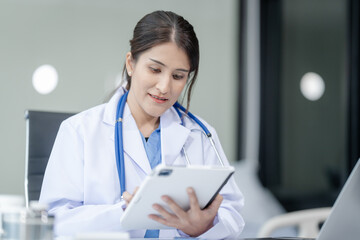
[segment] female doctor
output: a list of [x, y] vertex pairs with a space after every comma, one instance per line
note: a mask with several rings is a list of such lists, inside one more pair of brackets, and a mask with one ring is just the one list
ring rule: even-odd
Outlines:
[[[126, 87], [120, 87], [108, 103], [87, 110], [65, 120], [61, 125], [47, 166], [41, 192], [40, 201], [49, 205], [49, 213], [56, 215], [55, 234], [61, 236], [87, 232], [121, 231], [120, 218], [127, 204], [131, 201], [136, 189], [157, 164], [176, 165], [183, 165], [187, 163], [183, 147], [192, 165], [219, 165], [219, 160], [207, 137], [201, 133], [202, 128], [186, 114], [173, 107], [186, 85], [187, 93], [187, 102], [189, 107], [191, 91], [197, 76], [199, 64], [199, 48], [197, 38], [192, 26], [182, 17], [172, 12], [156, 11], [145, 16], [138, 22], [134, 30], [133, 37], [130, 41], [131, 49], [126, 55], [124, 74], [126, 78]], [[240, 210], [243, 205], [243, 197], [232, 177], [210, 206], [201, 210], [197, 201], [196, 194], [192, 188], [188, 189], [190, 207], [189, 211], [184, 211], [169, 197], [163, 196], [162, 200], [173, 210], [174, 214], [168, 212], [159, 205], [154, 205], [160, 216], [149, 216], [154, 220], [173, 228], [159, 231], [153, 230], [138, 230], [129, 232], [131, 237], [182, 237], [186, 236], [217, 239], [235, 237], [241, 233], [244, 225]], [[215, 130], [201, 119], [199, 120], [209, 129], [222, 159], [228, 164]], [[125, 166], [124, 180], [119, 179], [116, 153], [121, 147]], [[119, 121], [122, 125], [122, 146], [116, 141]], [[119, 104], [122, 100], [124, 109], [120, 110]], [[121, 183], [126, 191], [121, 195]], [[123, 115], [119, 119], [119, 110]]]

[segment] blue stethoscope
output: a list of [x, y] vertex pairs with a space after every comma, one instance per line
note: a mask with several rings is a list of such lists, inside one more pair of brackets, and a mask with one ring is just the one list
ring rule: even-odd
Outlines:
[[[122, 126], [123, 120], [123, 115], [126, 102], [129, 91], [123, 94], [118, 103], [117, 108], [116, 114], [115, 135], [115, 148], [116, 162], [120, 183], [121, 193], [121, 197], [125, 191], [125, 167], [124, 160], [123, 137], [123, 130]], [[222, 166], [225, 166], [218, 152], [211, 134], [207, 127], [195, 116], [191, 113], [186, 111], [186, 109], [180, 104], [177, 101], [173, 106], [178, 114], [181, 120], [181, 124], [184, 125], [182, 118], [184, 114], [181, 111], [185, 113], [194, 121], [201, 127], [203, 131], [199, 130], [207, 136]], [[186, 160], [188, 165], [191, 165], [184, 147], [182, 149]]]

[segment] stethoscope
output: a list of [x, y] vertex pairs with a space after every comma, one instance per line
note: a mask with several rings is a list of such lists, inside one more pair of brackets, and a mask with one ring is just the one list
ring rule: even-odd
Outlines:
[[[126, 102], [129, 91], [128, 91], [122, 95], [118, 103], [117, 108], [116, 114], [115, 135], [115, 152], [117, 169], [120, 182], [121, 193], [121, 197], [125, 191], [125, 165], [124, 160], [123, 137], [123, 130], [122, 126], [123, 120], [123, 115]], [[224, 166], [222, 159], [218, 152], [211, 134], [207, 127], [195, 116], [191, 113], [186, 111], [186, 109], [180, 104], [177, 101], [173, 106], [178, 114], [181, 120], [181, 124], [184, 126], [183, 120], [183, 116], [186, 113], [189, 117], [191, 119], [197, 123], [201, 127], [202, 131], [198, 130], [199, 131], [207, 136], [216, 154], [218, 159], [222, 166]], [[187, 165], [191, 165], [188, 156], [184, 147], [182, 148], [186, 161]], [[181, 111], [185, 113], [183, 115], [181, 112]]]

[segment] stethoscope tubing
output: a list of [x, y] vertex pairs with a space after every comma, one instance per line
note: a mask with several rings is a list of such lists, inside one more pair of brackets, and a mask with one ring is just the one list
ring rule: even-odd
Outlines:
[[[203, 130], [208, 137], [210, 137], [212, 136], [210, 132], [206, 126], [194, 115], [191, 112], [187, 111], [186, 110], [182, 105], [177, 102], [173, 105], [175, 109], [176, 109], [179, 116], [182, 120], [182, 115], [179, 110], [180, 109], [185, 113], [199, 125]], [[182, 124], [183, 126], [183, 121]]]
[[117, 107], [116, 117], [115, 132], [115, 150], [116, 162], [120, 184], [121, 194], [122, 197], [125, 190], [125, 166], [124, 159], [123, 138], [123, 115], [126, 101], [128, 94], [128, 90], [120, 99], [120, 100]]
[[[127, 90], [120, 99], [117, 106], [116, 116], [115, 131], [115, 152], [116, 162], [120, 184], [121, 198], [125, 190], [125, 165], [124, 160], [123, 137], [123, 115], [126, 102], [127, 98], [129, 92]], [[187, 115], [201, 127], [203, 131], [199, 130], [200, 131], [207, 136], [222, 166], [225, 166], [220, 155], [218, 152], [211, 134], [207, 127], [194, 115], [188, 111], [180, 104], [177, 101], [173, 106], [178, 114], [181, 120], [181, 124], [184, 125], [183, 118], [184, 115]], [[187, 164], [190, 165], [190, 162], [184, 147], [183, 146], [183, 151]]]

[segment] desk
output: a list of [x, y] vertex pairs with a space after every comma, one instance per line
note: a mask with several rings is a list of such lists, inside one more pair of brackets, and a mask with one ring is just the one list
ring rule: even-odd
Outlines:
[[279, 237], [275, 238], [248, 238], [243, 239], [241, 238], [237, 240], [316, 240], [313, 238], [306, 238], [290, 237]]
[[[289, 238], [283, 237], [279, 237], [281, 238], [238, 238], [235, 240], [316, 240], [312, 238], [301, 238], [293, 237]], [[195, 239], [202, 240], [198, 238], [174, 238], [171, 240], [175, 239], [176, 240], [188, 240]], [[169, 240], [171, 239], [162, 238], [158, 238], [161, 240]], [[141, 240], [138, 238], [131, 238], [131, 240]], [[150, 238], [145, 238], [147, 239], [149, 239]], [[142, 239], [143, 240], [144, 240], [144, 238]], [[231, 239], [234, 240], [236, 239]]]
[[[288, 238], [284, 237], [274, 238], [240, 238], [242, 237], [235, 239], [237, 240], [316, 240], [313, 238], [302, 238], [292, 237]], [[196, 239], [201, 240], [197, 238], [184, 238], [178, 237], [176, 238], [130, 238], [128, 239], [135, 240], [146, 240], [144, 239], [151, 240], [155, 240], [153, 239], [162, 240], [187, 240]], [[117, 240], [124, 239], [125, 238], [103, 238], [99, 237], [101, 238], [87, 238], [90, 240], [112, 240], [119, 239]], [[77, 240], [78, 238], [60, 237], [58, 238], [55, 239], [57, 240]], [[80, 239], [82, 240], [82, 238], [79, 238]]]

